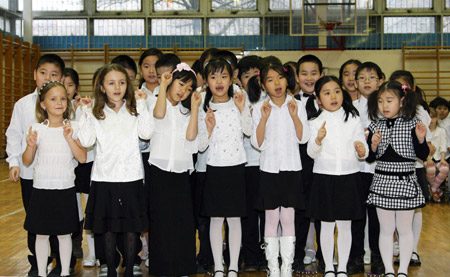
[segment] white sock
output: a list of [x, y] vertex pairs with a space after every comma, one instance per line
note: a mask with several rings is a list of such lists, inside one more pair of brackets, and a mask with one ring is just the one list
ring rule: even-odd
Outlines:
[[351, 220], [337, 220], [336, 223], [338, 231], [337, 243], [338, 253], [339, 264], [338, 265], [338, 271], [347, 272], [347, 264], [349, 257], [351, 246], [352, 241], [351, 226]]
[[333, 259], [334, 251], [334, 238], [335, 222], [329, 222], [321, 221], [320, 241], [322, 253], [325, 264], [325, 272], [330, 271], [334, 271]]
[[38, 269], [38, 275], [41, 276], [47, 276], [47, 265], [49, 254], [49, 236], [47, 235], [36, 235], [35, 249], [36, 253], [36, 257]]
[[58, 235], [59, 247], [60, 256], [61, 264], [61, 276], [66, 276], [70, 275], [69, 266], [70, 268], [70, 263], [72, 252], [72, 241], [70, 233], [65, 235]]
[[221, 270], [223, 271], [222, 257], [223, 243], [223, 231], [222, 233], [224, 218], [222, 217], [212, 217], [210, 220], [210, 240], [213, 258], [214, 260], [214, 270], [216, 271]]
[[81, 193], [76, 193], [77, 203], [78, 213], [79, 217], [79, 221], [82, 221], [83, 219], [82, 203], [81, 202]]
[[315, 232], [316, 234], [314, 222], [310, 222], [310, 224], [307, 237], [306, 245], [306, 249], [310, 249], [315, 250]]
[[230, 258], [230, 262], [229, 269], [238, 271], [238, 261], [242, 237], [241, 218], [239, 217], [230, 217], [232, 218], [227, 218], [227, 220], [229, 228], [229, 244]]
[[85, 230], [85, 236], [87, 241], [88, 247], [88, 257], [96, 258], [95, 251], [95, 246], [94, 235], [91, 230]]
[[412, 255], [414, 239], [413, 234], [412, 225], [414, 214], [414, 210], [407, 210], [403, 211], [396, 211], [396, 224], [399, 235], [400, 257], [400, 265], [398, 271], [400, 273], [406, 273], [407, 275], [409, 263]]
[[412, 228], [414, 239], [413, 252], [418, 252], [418, 245], [421, 233], [423, 220], [422, 215], [423, 217], [422, 210], [423, 209], [416, 209], [414, 215], [412, 226]]
[[380, 252], [385, 268], [385, 273], [394, 273], [393, 262], [392, 264], [393, 250], [393, 236], [395, 229], [395, 211], [387, 210], [379, 208], [376, 208], [377, 213], [380, 225], [379, 246]]

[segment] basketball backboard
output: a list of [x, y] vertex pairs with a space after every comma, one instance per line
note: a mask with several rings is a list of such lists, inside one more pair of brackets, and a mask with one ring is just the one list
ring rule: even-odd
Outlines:
[[369, 0], [290, 0], [290, 36], [367, 36], [369, 33]]

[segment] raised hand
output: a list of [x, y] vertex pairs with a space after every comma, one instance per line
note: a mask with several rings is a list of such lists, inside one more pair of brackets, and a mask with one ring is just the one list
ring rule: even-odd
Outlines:
[[293, 118], [298, 117], [297, 112], [298, 114], [298, 106], [296, 101], [294, 97], [292, 97], [291, 101], [288, 102], [288, 108], [291, 118]]
[[68, 119], [67, 124], [66, 124], [62, 127], [63, 129], [63, 134], [66, 140], [67, 141], [71, 141], [72, 139], [73, 132], [73, 128], [71, 127], [71, 123]]
[[37, 130], [33, 131], [31, 126], [30, 125], [26, 139], [27, 145], [32, 148], [36, 147], [37, 137]]
[[168, 72], [165, 72], [161, 77], [161, 86], [165, 86], [167, 88], [172, 81], [172, 73]]
[[319, 128], [317, 137], [316, 138], [316, 143], [317, 145], [321, 145], [322, 140], [326, 137], [327, 131], [325, 127], [326, 123], [326, 121], [324, 121], [320, 128]]
[[87, 97], [82, 97], [80, 100], [80, 105], [83, 106], [92, 107], [92, 98], [89, 96], [85, 96]]
[[73, 103], [74, 107], [74, 110], [78, 109], [77, 108], [81, 103], [81, 98], [78, 94], [74, 99], [75, 99]]
[[366, 152], [364, 145], [361, 141], [355, 141], [354, 144], [355, 149], [358, 154], [359, 157], [361, 158], [365, 156]]
[[136, 91], [135, 96], [136, 100], [142, 99], [146, 99], [148, 95], [147, 94], [147, 93], [141, 90], [137, 90], [139, 91]]
[[372, 142], [371, 146], [374, 153], [375, 152], [378, 146], [382, 139], [382, 135], [378, 129], [373, 135], [372, 138]]
[[245, 94], [241, 92], [236, 92], [233, 97], [234, 102], [236, 106], [237, 106], [241, 113], [244, 110], [245, 106]]
[[268, 100], [264, 101], [261, 107], [261, 115], [262, 119], [263, 119], [267, 120], [270, 115], [272, 107], [269, 102], [270, 100], [271, 99], [266, 99]]
[[200, 92], [196, 91], [192, 93], [191, 98], [191, 108], [192, 110], [195, 106], [196, 107], [198, 108], [202, 101], [202, 100]]
[[419, 122], [416, 125], [415, 131], [418, 139], [420, 143], [423, 143], [424, 140], [426, 135], [427, 129], [425, 125], [423, 123]]
[[216, 122], [215, 120], [215, 116], [213, 110], [210, 108], [208, 108], [208, 110], [206, 114], [205, 120], [207, 127], [207, 129], [210, 136], [212, 132], [214, 127], [215, 127]]

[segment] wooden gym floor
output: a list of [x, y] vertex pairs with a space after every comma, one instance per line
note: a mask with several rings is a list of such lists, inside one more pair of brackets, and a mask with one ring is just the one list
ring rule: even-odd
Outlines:
[[[20, 184], [10, 182], [8, 178], [8, 166], [3, 158], [0, 162], [0, 276], [25, 276], [30, 268], [27, 259], [28, 252], [26, 231], [23, 228], [25, 214], [22, 203]], [[422, 266], [409, 268], [409, 277], [450, 276], [450, 205], [447, 203], [435, 204], [437, 203], [429, 203], [423, 210], [423, 228], [418, 251], [422, 262]], [[99, 268], [83, 268], [81, 264], [83, 260], [79, 259], [77, 263], [75, 276], [97, 276]], [[255, 273], [244, 273], [240, 276], [247, 277], [262, 277], [267, 275], [263, 272]], [[148, 270], [142, 262], [143, 276], [148, 276]], [[315, 271], [315, 266], [309, 265], [306, 270]], [[297, 276], [321, 276], [321, 274], [304, 275], [294, 274]], [[87, 245], [83, 239], [83, 248], [87, 253]], [[366, 274], [352, 275], [358, 277], [366, 276]], [[366, 266], [366, 272], [370, 268]]]

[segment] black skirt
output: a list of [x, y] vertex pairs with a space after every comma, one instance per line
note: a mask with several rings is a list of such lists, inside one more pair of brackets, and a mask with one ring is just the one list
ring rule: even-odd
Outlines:
[[142, 232], [147, 229], [148, 225], [147, 205], [146, 201], [145, 192], [142, 180], [128, 182], [100, 182], [92, 181], [92, 183], [86, 208], [85, 229], [92, 230], [93, 233], [119, 232]]
[[203, 215], [210, 217], [246, 217], [246, 196], [245, 173], [245, 168], [244, 163], [240, 165], [223, 167], [218, 167], [207, 165], [206, 176], [206, 184], [203, 196]]
[[76, 192], [79, 193], [83, 193], [88, 194], [90, 190], [91, 182], [91, 174], [92, 170], [93, 162], [82, 164], [81, 162], [75, 169], [75, 177], [76, 175], [75, 184]]
[[307, 211], [307, 215], [312, 218], [322, 221], [351, 220], [358, 220], [363, 218], [364, 214], [361, 205], [359, 187], [361, 184], [360, 172], [347, 175], [327, 175], [314, 173], [314, 177]]
[[49, 190], [32, 188], [31, 196], [28, 204], [24, 228], [31, 233], [46, 235], [61, 235], [73, 233], [79, 231], [79, 221], [77, 204], [75, 187], [62, 190]]
[[281, 207], [286, 207], [284, 208], [292, 207], [299, 210], [305, 210], [305, 197], [303, 193], [302, 178], [301, 171], [281, 171], [278, 173], [270, 173], [262, 171], [260, 173], [260, 179], [258, 193], [258, 202], [256, 208], [260, 210], [272, 210]]
[[149, 187], [149, 203], [150, 207], [149, 220], [149, 273], [153, 275], [176, 276], [190, 275], [196, 273], [196, 250], [195, 231], [193, 207], [191, 186], [188, 173], [178, 173], [168, 172], [160, 169], [156, 166], [152, 165], [150, 170], [152, 182]]

